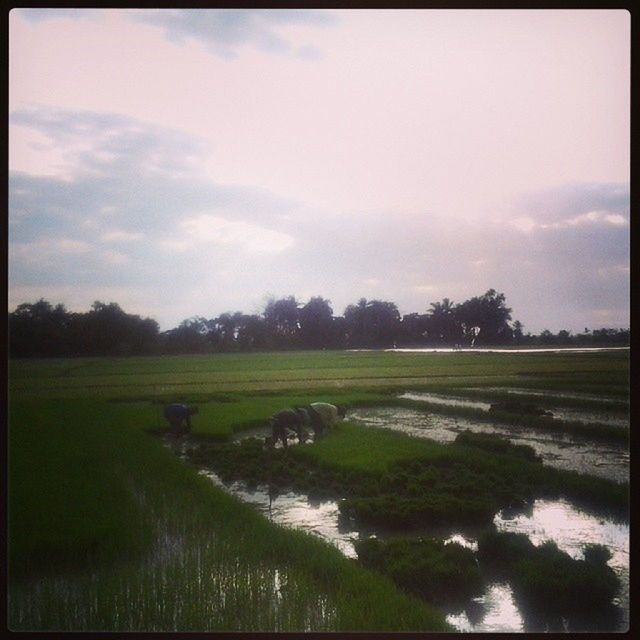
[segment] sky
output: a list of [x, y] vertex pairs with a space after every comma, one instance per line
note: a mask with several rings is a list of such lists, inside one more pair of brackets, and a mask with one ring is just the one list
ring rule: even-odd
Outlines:
[[195, 315], [212, 318], [224, 312], [261, 313], [269, 297], [294, 296], [302, 305], [315, 295], [330, 300], [335, 316], [361, 298], [395, 301], [401, 314], [423, 313], [446, 296], [456, 304], [493, 288], [502, 294], [526, 332], [629, 327], [630, 301], [630, 14], [623, 10], [605, 10], [13, 9], [9, 15], [9, 146], [8, 309], [43, 298], [73, 311], [87, 312], [94, 301], [118, 303], [126, 312], [156, 319], [164, 331]]

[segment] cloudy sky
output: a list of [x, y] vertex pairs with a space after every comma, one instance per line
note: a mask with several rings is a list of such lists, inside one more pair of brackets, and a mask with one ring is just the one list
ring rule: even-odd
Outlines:
[[261, 312], [268, 296], [294, 296], [303, 303], [316, 294], [329, 299], [337, 316], [361, 297], [394, 301], [401, 313], [422, 312], [446, 296], [457, 303], [492, 288], [502, 292], [526, 331], [619, 327], [629, 325], [629, 205], [630, 15], [622, 10], [126, 10], [18, 9], [10, 12], [9, 139], [9, 308], [43, 298], [74, 311], [87, 311], [94, 300], [119, 303], [125, 311], [155, 318], [164, 330], [195, 314], [210, 318], [226, 311]]

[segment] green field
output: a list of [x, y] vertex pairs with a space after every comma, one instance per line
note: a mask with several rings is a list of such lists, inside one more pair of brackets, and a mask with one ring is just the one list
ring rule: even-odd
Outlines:
[[[194, 419], [193, 437], [221, 441], [242, 428], [264, 424], [277, 409], [321, 400], [351, 406], [393, 402], [391, 394], [408, 389], [453, 390], [463, 387], [513, 387], [593, 394], [623, 404], [628, 400], [628, 352], [532, 354], [333, 352], [296, 352], [261, 354], [224, 354], [205, 356], [11, 361], [9, 368], [9, 627], [16, 630], [275, 631], [424, 631], [448, 629], [438, 609], [399, 590], [390, 580], [343, 557], [336, 549], [306, 534], [278, 527], [215, 487], [163, 447], [157, 432], [163, 429], [162, 404], [172, 401], [197, 402], [201, 410]], [[362, 430], [347, 424], [333, 439], [307, 447], [310, 454], [338, 459], [340, 465], [355, 472], [376, 470], [419, 455], [424, 449], [402, 438], [370, 435], [364, 448]]]

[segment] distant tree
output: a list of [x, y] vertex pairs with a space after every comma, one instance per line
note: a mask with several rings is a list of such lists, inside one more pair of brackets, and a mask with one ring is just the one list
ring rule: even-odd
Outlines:
[[566, 330], [560, 330], [558, 333], [556, 342], [561, 345], [567, 345], [572, 344], [571, 332]]
[[237, 340], [238, 347], [243, 350], [263, 349], [269, 347], [269, 335], [266, 323], [264, 319], [257, 315], [236, 314]]
[[333, 311], [329, 301], [321, 297], [312, 297], [299, 311], [300, 340], [303, 346], [316, 349], [326, 347], [331, 344], [333, 319]]
[[289, 348], [297, 346], [300, 328], [299, 321], [298, 303], [292, 295], [288, 297], [276, 300], [272, 298], [268, 301], [263, 314], [270, 336], [273, 338], [274, 346], [281, 348]]
[[211, 350], [212, 342], [211, 338], [210, 323], [204, 318], [200, 316], [194, 316], [194, 317], [183, 320], [178, 327], [162, 333], [160, 337], [160, 351], [167, 353], [203, 353]]
[[345, 309], [344, 316], [347, 335], [347, 342], [350, 346], [375, 348], [390, 347], [395, 344], [400, 334], [400, 315], [395, 303], [377, 300], [368, 301], [362, 297], [356, 305], [350, 305]]
[[70, 336], [69, 332], [71, 317], [61, 303], [53, 307], [47, 300], [41, 299], [35, 303], [22, 303], [9, 316], [9, 354], [14, 357], [47, 356], [61, 356], [70, 354], [72, 347], [69, 341]]
[[117, 303], [110, 303], [106, 304], [95, 300], [90, 311], [80, 319], [81, 349], [82, 353], [90, 355], [127, 355], [133, 353], [146, 353], [152, 350], [159, 331], [157, 323], [150, 319], [143, 319], [136, 315], [131, 315], [124, 312]]
[[213, 340], [217, 349], [225, 351], [233, 350], [237, 345], [237, 336], [239, 329], [239, 319], [240, 313], [231, 313], [227, 312], [220, 315], [216, 318], [210, 321], [210, 328]]
[[367, 330], [369, 337], [370, 344], [375, 347], [394, 347], [400, 334], [400, 315], [395, 303], [386, 301], [374, 300], [367, 303]]
[[511, 318], [511, 309], [506, 307], [504, 294], [498, 293], [493, 289], [489, 289], [486, 293], [479, 297], [472, 298], [457, 306], [455, 311], [455, 315], [461, 326], [466, 339], [476, 344], [503, 344], [509, 342], [512, 337], [512, 330], [508, 323]]
[[557, 343], [557, 338], [550, 330], [546, 329], [540, 333], [539, 340], [540, 344], [545, 345], [553, 345]]
[[513, 329], [513, 338], [516, 345], [522, 345], [524, 337], [523, 332], [524, 325], [517, 319], [513, 324], [512, 331]]
[[430, 303], [431, 308], [427, 314], [427, 335], [430, 342], [454, 345], [462, 340], [462, 330], [456, 312], [456, 307], [452, 301], [448, 298], [444, 298], [441, 302]]
[[428, 334], [429, 318], [426, 314], [411, 313], [403, 316], [401, 322], [402, 331], [401, 332], [401, 339], [403, 344], [412, 345], [417, 345], [424, 344]]
[[343, 313], [345, 330], [345, 336], [346, 344], [351, 347], [358, 348], [366, 346], [367, 339], [366, 324], [366, 314], [367, 302], [366, 298], [361, 298], [357, 304], [348, 305]]

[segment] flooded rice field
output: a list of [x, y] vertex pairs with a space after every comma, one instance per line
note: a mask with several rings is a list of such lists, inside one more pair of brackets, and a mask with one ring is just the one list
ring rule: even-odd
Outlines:
[[[547, 409], [552, 413], [554, 418], [567, 421], [578, 421], [586, 423], [605, 424], [627, 428], [629, 427], [629, 416], [593, 408], [553, 407]], [[443, 406], [462, 407], [488, 411], [492, 403], [488, 401], [427, 392], [407, 392], [398, 396], [399, 398], [425, 402]], [[606, 401], [609, 399], [583, 394], [552, 394], [548, 392], [540, 392], [524, 389], [487, 388], [483, 389], [477, 388], [469, 389], [469, 391], [499, 391], [508, 393], [515, 396], [529, 396], [559, 399], [565, 398], [570, 399], [582, 399]]]
[[[464, 607], [444, 608], [447, 620], [457, 631], [482, 633], [563, 631], [625, 632], [629, 623], [629, 526], [580, 510], [566, 500], [537, 500], [524, 508], [496, 513], [493, 522], [498, 531], [524, 534], [537, 546], [550, 540], [573, 558], [581, 560], [585, 544], [605, 545], [612, 555], [607, 562], [620, 581], [620, 587], [609, 610], [588, 619], [552, 618], [524, 610], [509, 581], [487, 578], [483, 593], [467, 602]], [[584, 438], [529, 428], [473, 421], [472, 419], [396, 407], [371, 407], [351, 409], [346, 419], [364, 426], [393, 429], [414, 437], [425, 438], [449, 444], [464, 430], [500, 435], [515, 443], [531, 446], [547, 465], [597, 476], [618, 482], [629, 481], [629, 452], [627, 446], [590, 441]], [[346, 557], [356, 559], [355, 543], [373, 535], [381, 539], [401, 536], [431, 538], [462, 545], [477, 553], [479, 529], [475, 527], [445, 526], [397, 533], [370, 526], [362, 526], [341, 514], [338, 500], [311, 500], [306, 494], [293, 491], [278, 493], [266, 485], [249, 486], [244, 482], [223, 483], [215, 472], [200, 467], [200, 472], [216, 485], [254, 507], [266, 517], [277, 524], [303, 530], [332, 544]], [[489, 402], [427, 393], [406, 393], [399, 397], [471, 408], [489, 410]], [[263, 427], [239, 432], [233, 437], [236, 442], [249, 438], [264, 438], [268, 431]], [[173, 449], [184, 459], [188, 459], [187, 448], [199, 446], [187, 439]], [[300, 444], [295, 440], [291, 440], [293, 447]]]
[[459, 434], [466, 430], [478, 433], [487, 433], [499, 435], [507, 438], [514, 443], [531, 446], [542, 459], [543, 463], [554, 467], [598, 476], [618, 482], [625, 482], [629, 480], [629, 465], [630, 457], [628, 448], [620, 445], [586, 440], [584, 437], [575, 437], [561, 433], [507, 425], [473, 421], [467, 418], [419, 411], [405, 408], [391, 407], [372, 407], [354, 409], [349, 412], [348, 419], [366, 426], [393, 429], [415, 437], [431, 439], [441, 443], [452, 443]]
[[[547, 540], [554, 540], [559, 548], [576, 558], [580, 558], [582, 545], [592, 543], [607, 545], [613, 555], [609, 563], [620, 579], [621, 587], [615, 601], [615, 620], [605, 620], [602, 627], [594, 626], [588, 631], [623, 630], [628, 626], [629, 604], [629, 527], [579, 511], [565, 501], [536, 500], [527, 511], [511, 514], [502, 511], [495, 516], [494, 523], [499, 530], [524, 533], [537, 545]], [[213, 483], [250, 504], [275, 523], [306, 531], [334, 545], [348, 558], [357, 558], [353, 542], [371, 535], [386, 538], [389, 532], [354, 527], [352, 522], [341, 517], [336, 500], [312, 501], [305, 495], [291, 491], [275, 496], [265, 484], [249, 490], [244, 482], [224, 484], [214, 472], [201, 470]], [[509, 582], [490, 582], [486, 586], [483, 594], [469, 602], [463, 610], [446, 611], [448, 622], [461, 632], [520, 632], [548, 630], [549, 622], [525, 616], [518, 606]], [[447, 542], [455, 542], [476, 551], [477, 545], [473, 530], [440, 529], [418, 531], [423, 537], [437, 537]]]

